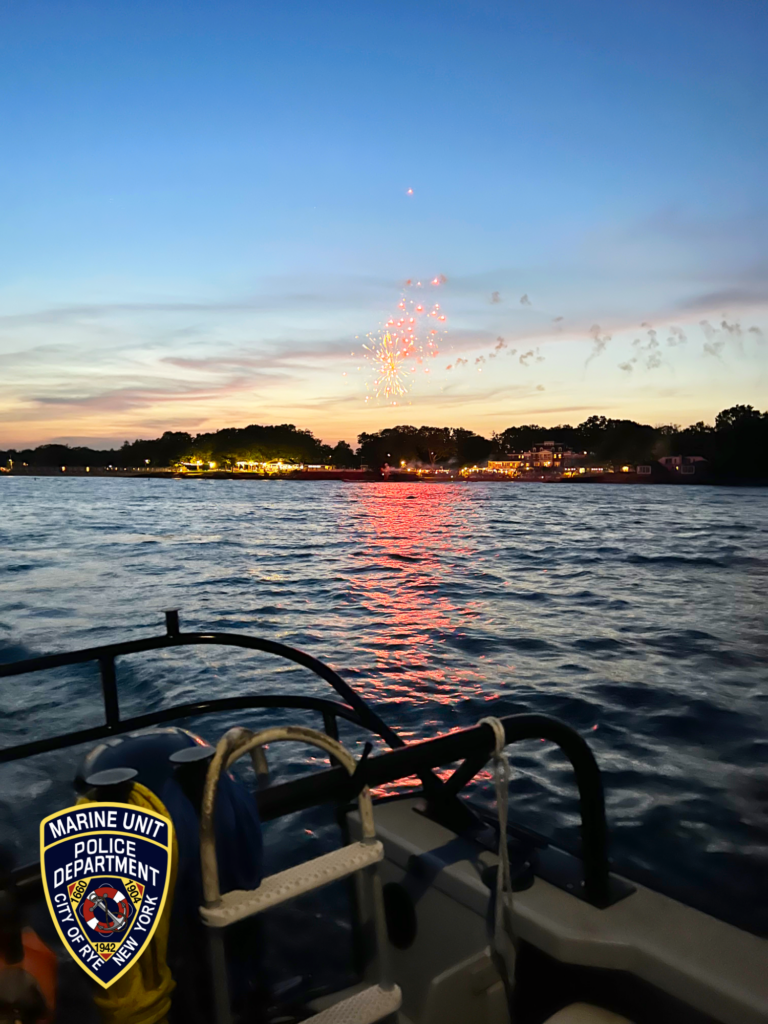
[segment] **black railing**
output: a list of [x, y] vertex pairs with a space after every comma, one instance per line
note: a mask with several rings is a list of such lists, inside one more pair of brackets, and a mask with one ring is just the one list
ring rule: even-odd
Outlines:
[[[318, 711], [322, 716], [326, 733], [337, 737], [337, 718], [342, 718], [381, 736], [394, 750], [367, 759], [355, 776], [356, 785], [378, 786], [416, 775], [423, 779], [426, 795], [445, 809], [492, 755], [495, 739], [491, 726], [481, 725], [405, 746], [397, 735], [336, 672], [310, 655], [274, 641], [228, 633], [180, 633], [177, 612], [166, 612], [166, 635], [37, 658], [0, 666], [0, 679], [96, 660], [100, 665], [105, 717], [103, 725], [60, 736], [32, 741], [0, 750], [0, 763], [11, 761], [182, 718], [236, 709], [289, 708]], [[332, 686], [345, 702], [297, 695], [250, 695], [184, 704], [128, 719], [120, 718], [114, 659], [123, 655], [196, 644], [222, 645], [266, 652], [305, 666]], [[546, 715], [522, 714], [502, 718], [507, 743], [528, 739], [548, 739], [560, 747], [573, 767], [579, 795], [585, 897], [596, 906], [608, 906], [611, 900], [604, 798], [599, 768], [589, 747], [580, 735], [563, 723]], [[259, 790], [255, 796], [265, 821], [324, 802], [343, 801], [350, 799], [350, 776], [341, 767], [334, 768]], [[463, 762], [443, 784], [432, 773], [432, 769], [458, 761]]]
[[[170, 721], [177, 718], [228, 710], [283, 706], [320, 711], [327, 731], [332, 735], [336, 732], [334, 717], [342, 717], [380, 736], [393, 748], [403, 746], [403, 741], [334, 670], [305, 652], [274, 641], [231, 633], [182, 633], [179, 629], [178, 611], [166, 611], [166, 635], [57, 654], [42, 656], [0, 666], [0, 679], [77, 664], [99, 662], [105, 720], [102, 725], [72, 733], [33, 741], [0, 750], [0, 763], [11, 761]], [[304, 666], [331, 685], [345, 703], [318, 698], [247, 696], [186, 704], [128, 719], [120, 719], [115, 660], [119, 656], [193, 645], [221, 645], [265, 652]]]
[[[607, 830], [602, 782], [598, 766], [586, 741], [570, 727], [550, 716], [538, 714], [520, 714], [502, 718], [507, 744], [529, 739], [547, 739], [558, 745], [573, 766], [579, 795], [585, 897], [595, 905], [604, 906], [610, 902]], [[480, 725], [431, 739], [409, 744], [396, 750], [368, 757], [361, 769], [359, 782], [373, 787], [423, 773], [440, 766], [464, 759], [480, 768], [490, 759], [496, 741], [491, 726]], [[343, 768], [333, 768], [261, 790], [257, 797], [261, 816], [266, 820], [284, 815], [321, 803], [346, 799], [350, 794], [350, 777]], [[445, 785], [450, 792], [452, 779], [462, 772], [461, 765]]]

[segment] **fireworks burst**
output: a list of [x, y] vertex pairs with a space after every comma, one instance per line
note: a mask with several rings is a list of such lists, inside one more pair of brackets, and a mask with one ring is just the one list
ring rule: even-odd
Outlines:
[[[404, 295], [399, 302], [397, 314], [389, 318], [379, 331], [367, 335], [367, 342], [363, 346], [363, 354], [369, 365], [370, 371], [366, 386], [369, 392], [366, 402], [372, 397], [396, 405], [399, 399], [410, 391], [420, 367], [426, 375], [431, 372], [424, 362], [439, 355], [438, 339], [445, 331], [446, 317], [436, 302], [431, 307], [420, 298], [412, 299]], [[432, 284], [441, 284], [441, 279], [435, 278]], [[423, 287], [419, 281], [415, 288]]]
[[408, 392], [410, 383], [404, 363], [408, 356], [408, 349], [400, 346], [397, 338], [385, 331], [377, 339], [370, 335], [371, 344], [363, 346], [376, 375], [372, 383], [372, 387], [377, 397], [392, 401]]

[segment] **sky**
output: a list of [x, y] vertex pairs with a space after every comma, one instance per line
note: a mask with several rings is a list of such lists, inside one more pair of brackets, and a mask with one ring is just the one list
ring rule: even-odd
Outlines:
[[[60, 441], [109, 446], [171, 430], [203, 431], [253, 423], [293, 423], [332, 443], [400, 423], [461, 426], [487, 434], [520, 423], [578, 423], [593, 413], [657, 424], [712, 421], [719, 410], [739, 402], [768, 408], [768, 62], [768, 5], [762, 0], [513, 0], [258, 3], [254, 0], [3, 0], [0, 15], [0, 447]], [[446, 316], [402, 362], [402, 395], [383, 396], [369, 348], [402, 303]]]

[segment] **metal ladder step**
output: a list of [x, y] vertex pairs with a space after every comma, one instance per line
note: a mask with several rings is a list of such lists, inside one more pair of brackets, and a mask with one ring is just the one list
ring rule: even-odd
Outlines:
[[301, 895], [343, 878], [383, 860], [384, 850], [381, 841], [352, 843], [315, 859], [265, 878], [256, 890], [233, 890], [222, 895], [220, 901], [214, 906], [200, 908], [201, 917], [209, 927], [223, 928]]
[[375, 985], [354, 994], [327, 1008], [308, 1019], [315, 1024], [373, 1024], [384, 1019], [399, 1010], [402, 1002], [402, 994], [400, 988], [396, 985], [388, 989]]

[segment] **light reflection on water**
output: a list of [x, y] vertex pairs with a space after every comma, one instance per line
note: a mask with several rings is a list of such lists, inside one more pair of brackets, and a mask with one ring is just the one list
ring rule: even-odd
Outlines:
[[[0, 481], [0, 658], [7, 660], [160, 631], [163, 608], [179, 607], [184, 627], [251, 632], [299, 646], [333, 665], [408, 740], [463, 727], [486, 715], [530, 710], [557, 715], [588, 737], [604, 771], [616, 862], [712, 912], [760, 927], [768, 909], [763, 881], [768, 861], [768, 796], [765, 675], [768, 556], [768, 491], [697, 488], [465, 484], [348, 485], [323, 483], [6, 478]], [[325, 685], [293, 667], [215, 648], [127, 659], [120, 671], [122, 712], [133, 714], [206, 695], [224, 696], [257, 688], [325, 694]], [[6, 743], [75, 726], [100, 710], [93, 678], [70, 673], [51, 681], [38, 677], [0, 689], [0, 730]], [[549, 744], [527, 743], [514, 750], [513, 803], [522, 821], [564, 840], [573, 839], [574, 791], [568, 765]], [[37, 819], [67, 799], [73, 754], [59, 754], [4, 769], [0, 809], [7, 833], [21, 845], [33, 842]], [[269, 755], [285, 776], [307, 770], [309, 754], [281, 750]], [[214, 740], [233, 720], [194, 724]], [[363, 738], [348, 728], [342, 737], [358, 749]]]
[[473, 551], [466, 543], [454, 540], [463, 523], [462, 508], [457, 502], [454, 486], [415, 487], [403, 496], [399, 487], [377, 488], [357, 487], [354, 501], [357, 512], [355, 571], [350, 578], [350, 599], [365, 613], [375, 617], [379, 626], [363, 638], [363, 649], [370, 657], [365, 695], [371, 700], [382, 699], [414, 705], [451, 704], [456, 698], [479, 694], [486, 681], [482, 673], [457, 665], [445, 656], [446, 637], [453, 633], [463, 634], [463, 623], [481, 615], [480, 602], [468, 596], [462, 607], [450, 594], [450, 579], [459, 571], [472, 571]]

